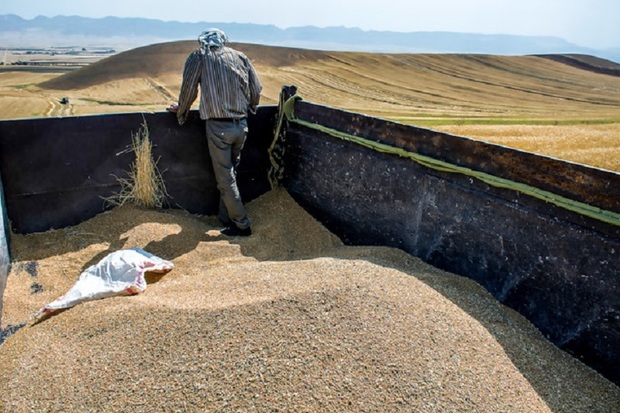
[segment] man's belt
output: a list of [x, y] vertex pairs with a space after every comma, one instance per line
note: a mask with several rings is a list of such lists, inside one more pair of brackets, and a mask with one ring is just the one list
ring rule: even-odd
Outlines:
[[238, 122], [246, 119], [246, 117], [243, 117], [239, 118], [209, 118], [208, 120], [212, 121], [229, 122]]

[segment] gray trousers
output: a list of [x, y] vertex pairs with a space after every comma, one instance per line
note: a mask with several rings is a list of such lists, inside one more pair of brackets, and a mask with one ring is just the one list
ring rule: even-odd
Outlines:
[[250, 227], [250, 223], [240, 195], [236, 180], [236, 168], [240, 160], [240, 154], [246, 139], [248, 131], [247, 119], [231, 121], [206, 120], [206, 134], [214, 172], [220, 194], [220, 206], [218, 217], [223, 222], [231, 221], [242, 229]]

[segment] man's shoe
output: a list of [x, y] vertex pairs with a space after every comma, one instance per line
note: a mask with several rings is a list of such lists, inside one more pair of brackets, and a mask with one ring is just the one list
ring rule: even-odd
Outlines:
[[239, 228], [235, 225], [224, 228], [219, 232], [222, 234], [228, 236], [249, 236], [253, 233], [252, 232], [250, 227], [243, 229]]

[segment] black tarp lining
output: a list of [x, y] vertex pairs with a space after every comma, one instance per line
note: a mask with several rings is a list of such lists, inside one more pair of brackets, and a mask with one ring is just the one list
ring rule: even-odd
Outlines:
[[[283, 184], [296, 201], [349, 245], [381, 245], [399, 248], [441, 269], [473, 279], [484, 287], [500, 301], [524, 315], [554, 343], [582, 360], [616, 383], [620, 381], [620, 227], [594, 219], [510, 189], [495, 187], [465, 175], [439, 171], [396, 155], [374, 151], [315, 127], [289, 121], [284, 146]], [[428, 156], [468, 167], [476, 167], [478, 157], [485, 172], [540, 186], [617, 211], [620, 182], [618, 174], [473, 141], [309, 103], [297, 101], [294, 114], [307, 122], [314, 122], [338, 131], [414, 150], [419, 147]]]
[[[184, 209], [189, 212], [208, 215], [217, 213], [219, 195], [213, 174], [204, 131], [204, 122], [199, 119], [197, 112], [193, 111], [187, 124], [179, 126], [174, 115], [167, 112], [84, 116], [78, 117], [0, 121], [0, 172], [3, 176], [6, 208], [12, 231], [16, 233], [29, 233], [75, 225], [111, 207], [104, 201], [120, 191], [119, 178], [125, 178], [135, 157], [131, 150], [132, 136], [138, 132], [144, 123], [148, 126], [153, 156], [164, 181], [168, 195], [167, 204], [171, 207]], [[271, 189], [267, 176], [270, 164], [267, 155], [267, 149], [272, 140], [276, 108], [265, 106], [249, 117], [249, 135], [241, 157], [238, 173], [238, 184], [246, 202]]]

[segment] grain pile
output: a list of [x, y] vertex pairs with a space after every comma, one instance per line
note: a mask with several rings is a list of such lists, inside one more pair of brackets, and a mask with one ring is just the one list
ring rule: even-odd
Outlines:
[[[310, 217], [280, 188], [248, 204], [255, 234], [248, 238], [221, 237], [214, 217], [197, 217], [181, 211], [152, 211], [125, 204], [72, 228], [12, 238], [13, 267], [5, 293], [2, 326], [26, 324], [0, 346], [0, 412], [100, 412], [206, 411], [273, 412], [401, 412], [619, 412], [620, 389], [545, 340], [525, 319], [503, 306], [472, 281], [435, 269], [398, 250], [387, 248], [347, 247]], [[82, 304], [36, 324], [27, 321], [39, 308], [66, 292], [82, 270], [115, 250], [137, 246], [175, 263], [174, 270], [160, 279], [151, 279], [147, 291], [137, 296], [111, 298]]]

